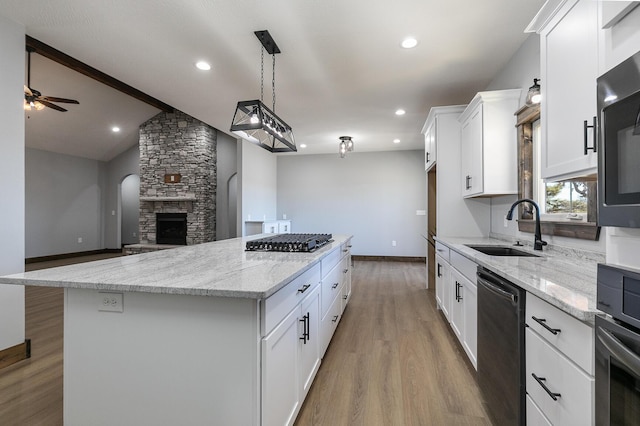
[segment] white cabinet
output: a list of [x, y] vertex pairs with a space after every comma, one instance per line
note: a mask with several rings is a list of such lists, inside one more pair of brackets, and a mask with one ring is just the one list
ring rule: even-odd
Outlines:
[[249, 236], [264, 233], [280, 234], [283, 233], [291, 233], [291, 220], [263, 220], [261, 221], [245, 221], [245, 235]]
[[459, 120], [461, 124], [461, 176], [462, 196], [467, 197], [517, 194], [517, 138], [514, 113], [518, 108], [521, 89], [482, 92], [478, 93], [460, 116]]
[[604, 73], [639, 51], [640, 51], [640, 6], [640, 2], [636, 1], [598, 1], [598, 24], [599, 32], [598, 36], [599, 44], [598, 54], [599, 58], [599, 75]]
[[435, 273], [436, 279], [436, 299], [438, 307], [441, 309], [447, 319], [450, 320], [451, 299], [450, 272], [450, 266], [447, 260], [438, 254], [436, 254], [436, 269]]
[[597, 165], [597, 154], [595, 150], [595, 129], [584, 127], [593, 125], [596, 115], [596, 89], [595, 84], [598, 73], [598, 51], [597, 2], [592, 0], [569, 0], [562, 5], [538, 31], [540, 35], [541, 49], [541, 126], [542, 130], [541, 177], [556, 180], [569, 177], [595, 173]]
[[477, 283], [476, 276], [477, 264], [440, 243], [436, 241], [436, 268], [436, 297], [439, 305], [449, 322], [452, 329], [470, 360], [473, 366], [477, 369]]
[[263, 302], [261, 366], [262, 382], [262, 425], [292, 425], [320, 365], [320, 349], [322, 338], [320, 331], [320, 293], [320, 266], [316, 265], [307, 271]]
[[278, 223], [278, 233], [291, 233], [291, 221], [287, 220], [279, 220]]
[[544, 424], [567, 425], [594, 425], [594, 340], [592, 327], [581, 322], [528, 292], [526, 303], [526, 366], [527, 414], [528, 424]]
[[425, 164], [425, 170], [428, 171], [436, 164], [437, 157], [436, 130], [436, 122], [435, 117], [432, 118], [431, 114], [430, 114], [423, 128], [422, 133], [424, 134], [425, 144], [424, 156]]

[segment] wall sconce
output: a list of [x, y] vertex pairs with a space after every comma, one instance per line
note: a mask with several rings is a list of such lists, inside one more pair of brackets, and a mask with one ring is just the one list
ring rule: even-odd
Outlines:
[[339, 153], [341, 158], [345, 157], [347, 152], [352, 152], [354, 149], [354, 144], [352, 140], [352, 137], [348, 136], [343, 136], [339, 137], [340, 141], [339, 146]]
[[540, 103], [541, 99], [540, 85], [538, 83], [541, 79], [534, 78], [534, 83], [528, 90], [526, 99], [525, 104], [530, 107]]

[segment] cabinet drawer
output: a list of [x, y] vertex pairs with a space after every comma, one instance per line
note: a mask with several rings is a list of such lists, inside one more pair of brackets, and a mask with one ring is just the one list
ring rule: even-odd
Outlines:
[[322, 319], [320, 329], [321, 327], [321, 357], [323, 357], [336, 329], [339, 322], [341, 318], [341, 301], [338, 299], [336, 299], [329, 309], [326, 315]]
[[343, 275], [341, 265], [337, 265], [322, 279], [321, 300], [321, 315], [324, 316], [336, 299], [338, 295], [342, 293]]
[[450, 248], [441, 243], [437, 241], [436, 242], [436, 252], [441, 258], [447, 262], [451, 261], [450, 260]]
[[552, 424], [548, 421], [544, 415], [530, 397], [527, 394], [526, 399], [526, 426], [552, 426]]
[[320, 266], [316, 264], [284, 287], [268, 298], [263, 301], [261, 335], [265, 336], [293, 309], [308, 295], [312, 293], [315, 288], [320, 282]]
[[[594, 375], [594, 344], [592, 327], [582, 322], [535, 296], [529, 293], [526, 302], [526, 323], [553, 346], [563, 353], [590, 375]], [[555, 330], [557, 334], [553, 334], [550, 329]], [[543, 324], [549, 328], [545, 328]]]
[[[546, 341], [529, 328], [526, 328], [526, 389], [527, 393], [540, 409], [551, 423], [557, 425], [592, 425], [594, 417], [593, 413], [594, 379], [573, 364], [569, 360]], [[551, 393], [558, 394], [555, 401], [542, 385], [546, 386]], [[533, 377], [534, 373], [538, 378], [539, 382]]]
[[467, 258], [459, 253], [455, 251], [450, 251], [450, 263], [452, 267], [456, 269], [469, 280], [474, 284], [478, 283], [477, 282], [476, 274], [478, 265], [473, 261]]
[[335, 266], [339, 263], [342, 256], [342, 252], [340, 248], [337, 247], [329, 253], [323, 258], [321, 260], [321, 266], [322, 278], [326, 277], [328, 273], [330, 273]]
[[351, 250], [352, 244], [351, 246], [351, 241], [350, 239], [342, 244], [341, 245], [341, 253], [343, 257], [346, 256], [350, 256], [351, 254]]

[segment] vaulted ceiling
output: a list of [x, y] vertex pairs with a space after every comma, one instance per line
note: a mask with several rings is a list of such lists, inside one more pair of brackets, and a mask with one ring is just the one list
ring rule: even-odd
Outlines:
[[[253, 31], [268, 29], [283, 53], [276, 55], [276, 111], [293, 129], [300, 153], [337, 153], [339, 135], [353, 136], [358, 152], [423, 148], [423, 139], [420, 131], [431, 106], [466, 103], [494, 77], [528, 36], [522, 32], [544, 0], [393, 0], [115, 0], [107, 2], [92, 0], [66, 0], [46, 1], [0, 0], [0, 14], [25, 25], [25, 33], [83, 62], [227, 133], [237, 101], [260, 98], [260, 44]], [[33, 55], [31, 85], [46, 95], [78, 99], [80, 105], [70, 105], [65, 113], [47, 109], [27, 113], [27, 146], [107, 161], [137, 142], [137, 126], [159, 111], [37, 54]], [[265, 57], [265, 104], [271, 105], [271, 57]], [[407, 36], [415, 37], [419, 44], [413, 49], [401, 49], [400, 42]], [[193, 65], [201, 59], [213, 65], [211, 71], [200, 71]], [[123, 130], [117, 135], [110, 130], [115, 124]], [[401, 117], [393, 113], [400, 107], [407, 112]]]

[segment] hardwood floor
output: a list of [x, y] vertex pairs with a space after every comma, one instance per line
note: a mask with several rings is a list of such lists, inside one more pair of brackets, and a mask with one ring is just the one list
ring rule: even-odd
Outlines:
[[[356, 261], [352, 276], [353, 296], [324, 359], [313, 385], [297, 419], [296, 425], [394, 425], [489, 425], [475, 380], [475, 373], [440, 312], [436, 310], [433, 291], [424, 291], [425, 273], [424, 263], [377, 261]], [[32, 339], [32, 357], [0, 371], [0, 426], [62, 426], [62, 351], [63, 293], [61, 289], [26, 287], [27, 337]], [[32, 269], [50, 265], [32, 264], [27, 266]]]
[[425, 263], [375, 262], [356, 262], [352, 274], [353, 295], [296, 422], [296, 426], [322, 425], [490, 425], [481, 400], [473, 369], [440, 312], [436, 310], [433, 290], [424, 291]]

